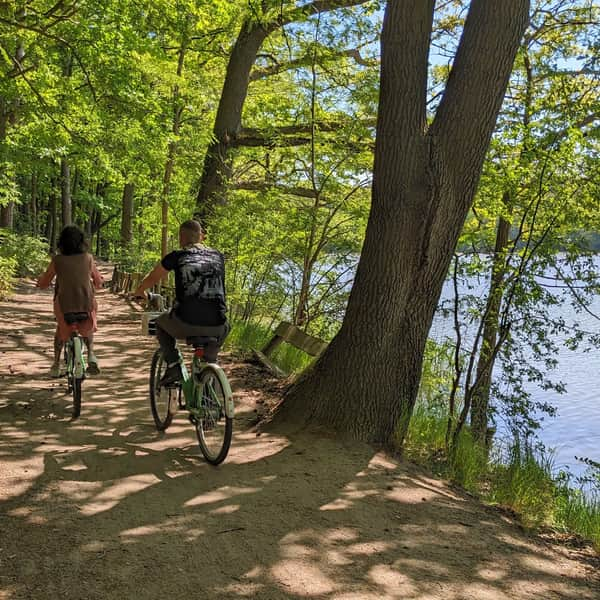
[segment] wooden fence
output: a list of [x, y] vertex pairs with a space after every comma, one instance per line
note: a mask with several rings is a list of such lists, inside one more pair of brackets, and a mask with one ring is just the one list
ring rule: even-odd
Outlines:
[[[111, 279], [110, 288], [113, 293], [130, 294], [139, 286], [144, 277], [142, 273], [132, 273], [121, 270], [120, 265], [115, 265]], [[165, 305], [168, 309], [172, 306], [175, 296], [175, 292], [174, 287], [170, 286], [158, 285], [153, 287], [151, 291], [161, 294], [165, 300]]]

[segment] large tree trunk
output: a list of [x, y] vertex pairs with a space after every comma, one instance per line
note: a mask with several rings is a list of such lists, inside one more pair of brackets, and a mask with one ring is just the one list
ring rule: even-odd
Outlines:
[[363, 249], [342, 329], [312, 369], [288, 392], [277, 418], [323, 423], [367, 441], [384, 444], [403, 443], [418, 391], [425, 343], [453, 252], [475, 194], [481, 170], [518, 47], [527, 22], [529, 4], [528, 0], [506, 0], [501, 3], [473, 0], [446, 89], [432, 124], [427, 126], [426, 100], [428, 55], [435, 0], [410, 0], [387, 3], [382, 38], [381, 82], [371, 210]]
[[72, 224], [72, 207], [71, 192], [70, 169], [69, 163], [67, 157], [61, 157], [61, 195], [62, 221], [63, 227]]
[[271, 31], [250, 19], [243, 23], [240, 33], [230, 55], [213, 131], [215, 139], [209, 144], [205, 157], [197, 199], [196, 216], [205, 221], [215, 203], [222, 201], [223, 186], [228, 174], [228, 161], [227, 156], [230, 144], [240, 132], [242, 111], [249, 85], [250, 72], [256, 60], [257, 52]]
[[120, 241], [122, 249], [129, 247], [132, 241], [133, 234], [132, 230], [134, 201], [135, 185], [130, 182], [124, 185], [122, 200], [121, 227], [121, 234]]
[[368, 0], [316, 0], [312, 2], [285, 12], [281, 11], [278, 17], [270, 22], [252, 17], [245, 20], [230, 55], [213, 131], [213, 141], [209, 144], [204, 160], [196, 206], [195, 216], [204, 223], [215, 205], [224, 201], [224, 185], [229, 174], [229, 151], [232, 143], [239, 134], [244, 103], [248, 92], [251, 71], [262, 43], [272, 33], [281, 27], [294, 21], [304, 20], [307, 16], [362, 4]]

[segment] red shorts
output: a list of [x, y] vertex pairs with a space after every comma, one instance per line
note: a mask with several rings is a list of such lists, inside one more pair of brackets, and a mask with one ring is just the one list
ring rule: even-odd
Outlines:
[[[58, 304], [57, 297], [54, 300], [54, 313], [57, 323], [57, 327], [56, 334], [59, 339], [64, 342], [70, 338], [72, 330], [71, 326], [66, 323], [64, 319], [64, 316]], [[78, 323], [78, 331], [83, 337], [87, 337], [97, 331], [97, 304], [95, 299], [94, 301], [93, 309], [89, 314], [89, 318], [85, 321]]]

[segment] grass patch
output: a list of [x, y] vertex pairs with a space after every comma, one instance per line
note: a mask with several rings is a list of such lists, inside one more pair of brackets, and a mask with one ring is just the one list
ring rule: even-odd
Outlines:
[[543, 451], [524, 446], [517, 440], [503, 447], [495, 447], [489, 456], [473, 440], [467, 428], [461, 434], [453, 458], [449, 457], [445, 448], [446, 416], [440, 407], [420, 403], [416, 406], [404, 447], [405, 456], [447, 478], [480, 497], [483, 501], [511, 509], [519, 515], [524, 524], [534, 527], [544, 525], [581, 536], [593, 542], [597, 550], [600, 550], [600, 482], [597, 475], [592, 487], [585, 493], [581, 483], [563, 472], [556, 472], [551, 455]]
[[[234, 348], [249, 352], [254, 349], [261, 349], [272, 338], [273, 333], [267, 326], [254, 322], [234, 322], [230, 333], [225, 344], [225, 348]], [[281, 343], [269, 357], [275, 364], [285, 372], [289, 374], [302, 372], [315, 359], [304, 352], [286, 343]]]

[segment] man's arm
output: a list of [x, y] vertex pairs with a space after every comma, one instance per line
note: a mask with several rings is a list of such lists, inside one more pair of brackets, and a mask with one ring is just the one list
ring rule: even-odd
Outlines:
[[158, 263], [155, 267], [145, 278], [140, 284], [137, 289], [133, 293], [133, 297], [143, 297], [146, 290], [152, 287], [157, 284], [163, 279], [167, 276], [169, 271], [163, 267], [161, 263]]

